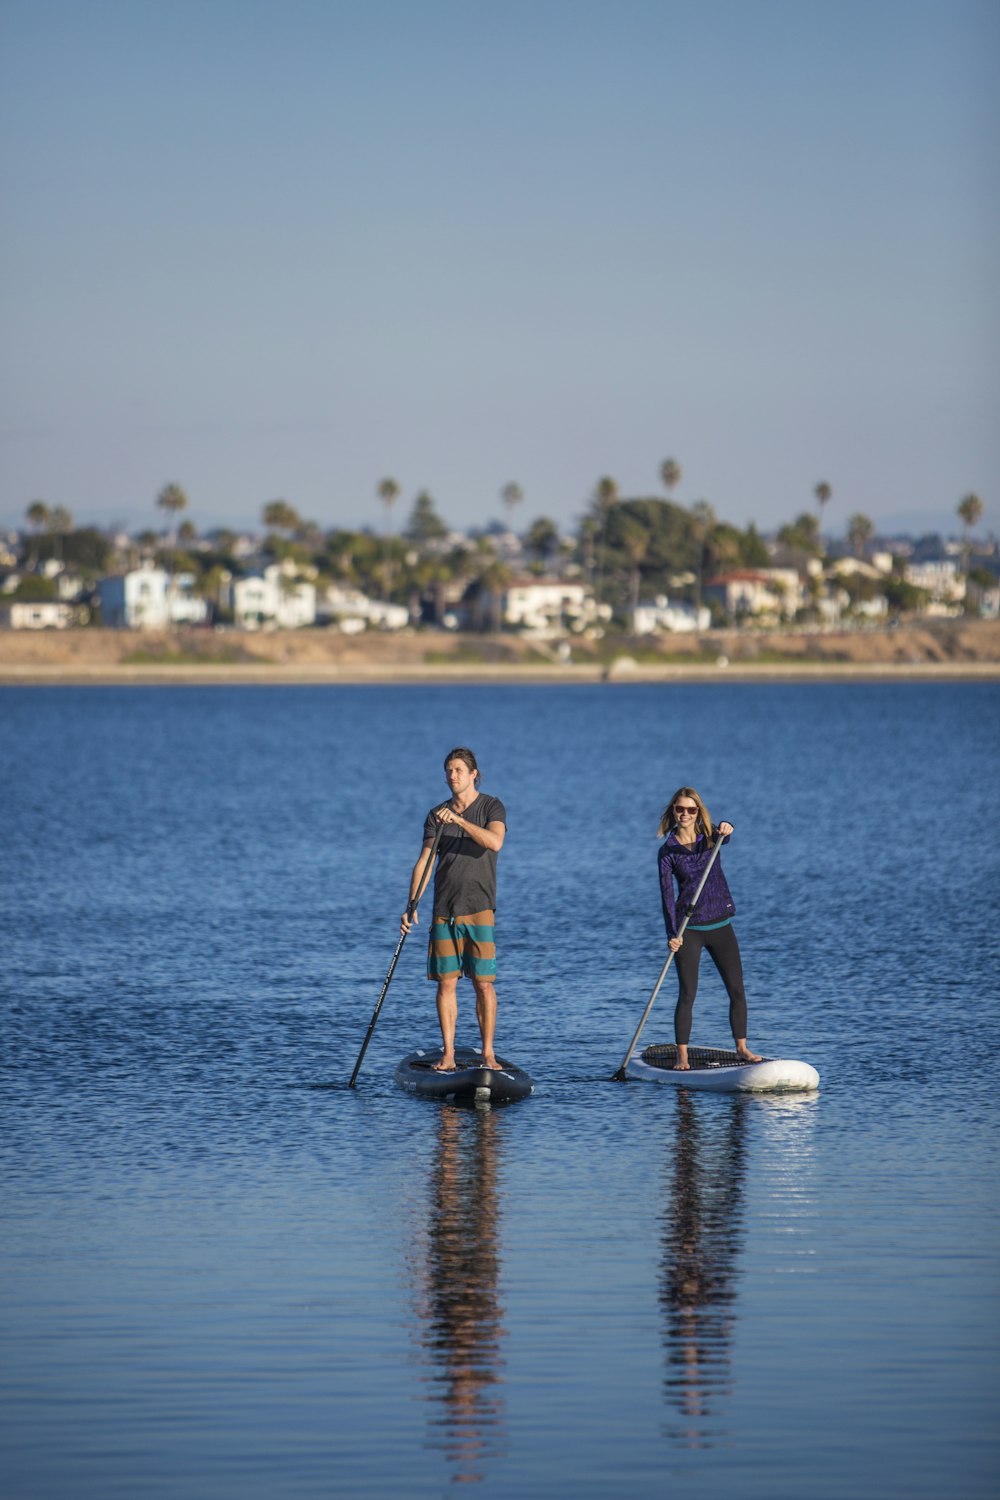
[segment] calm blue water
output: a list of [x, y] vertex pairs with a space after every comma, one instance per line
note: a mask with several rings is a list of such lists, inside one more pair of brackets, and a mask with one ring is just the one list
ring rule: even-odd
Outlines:
[[[463, 1481], [492, 1496], [978, 1496], [997, 1493], [997, 1176], [1000, 689], [971, 685], [44, 689], [0, 690], [3, 856], [3, 1022], [0, 1451], [5, 1496], [30, 1498], [441, 1496]], [[385, 975], [426, 808], [445, 795], [441, 759], [468, 742], [510, 815], [500, 870], [500, 1048], [534, 1073], [536, 1096], [510, 1109], [479, 1114], [414, 1101], [392, 1085], [394, 1061], [438, 1033], [419, 939], [406, 946], [355, 1092], [345, 1087]], [[819, 1067], [818, 1097], [742, 1100], [611, 1081], [665, 956], [654, 867], [660, 804], [687, 780], [737, 829], [725, 857], [748, 978], [751, 1044]], [[692, 1040], [726, 1045], [726, 997], [706, 963]], [[669, 978], [642, 1041], [670, 1040], [674, 982]], [[476, 1040], [469, 999], [463, 995], [458, 1041]]]

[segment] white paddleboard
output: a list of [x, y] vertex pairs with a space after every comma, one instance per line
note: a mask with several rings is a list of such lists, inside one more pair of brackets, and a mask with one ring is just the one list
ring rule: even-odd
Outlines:
[[745, 1063], [734, 1050], [694, 1047], [688, 1049], [689, 1070], [677, 1070], [674, 1066], [678, 1049], [672, 1044], [653, 1044], [629, 1060], [627, 1077], [689, 1088], [721, 1092], [771, 1092], [816, 1090], [819, 1086], [819, 1074], [815, 1068], [803, 1061], [764, 1058], [756, 1063]]

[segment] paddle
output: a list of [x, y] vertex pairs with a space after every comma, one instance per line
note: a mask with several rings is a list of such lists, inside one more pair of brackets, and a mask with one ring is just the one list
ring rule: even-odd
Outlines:
[[[625, 1081], [627, 1067], [674, 956], [674, 950], [671, 949], [654, 988], [620, 1067], [612, 1076], [612, 1081]], [[677, 936], [682, 937], [696, 906], [713, 865], [721, 849], [725, 836], [720, 833], [694, 895], [688, 907], [687, 914], [678, 928]]]
[[[364, 1040], [350, 1079], [349, 1087], [354, 1088], [356, 1080], [375, 1027], [408, 932], [402, 931], [399, 938]], [[407, 907], [407, 914], [411, 922], [430, 876], [444, 824], [439, 822], [435, 835], [430, 854], [417, 890]]]

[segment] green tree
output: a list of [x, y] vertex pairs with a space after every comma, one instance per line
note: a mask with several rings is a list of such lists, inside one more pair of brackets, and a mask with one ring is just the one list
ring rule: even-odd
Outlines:
[[696, 582], [695, 609], [700, 612], [708, 552], [708, 542], [710, 534], [717, 524], [713, 507], [705, 500], [699, 500], [692, 505], [691, 512], [698, 529], [698, 542], [696, 566]]
[[592, 502], [592, 512], [597, 525], [597, 577], [595, 587], [595, 595], [599, 603], [602, 595], [607, 535], [610, 518], [619, 502], [619, 489], [616, 481], [609, 476], [603, 476], [596, 485]]
[[818, 536], [822, 531], [824, 509], [831, 499], [833, 493], [830, 484], [825, 481], [819, 481], [814, 488], [814, 493], [818, 508]]
[[36, 603], [54, 600], [59, 596], [55, 580], [42, 575], [34, 574], [20, 579], [15, 589], [10, 595], [3, 595], [5, 602], [23, 602]]
[[262, 512], [263, 523], [271, 531], [287, 533], [291, 536], [301, 525], [301, 519], [297, 511], [286, 500], [278, 499], [264, 505]]
[[420, 545], [446, 538], [449, 530], [438, 513], [432, 498], [427, 491], [421, 491], [416, 498], [407, 523], [405, 534], [407, 538]]
[[968, 493], [959, 503], [957, 507], [957, 513], [963, 525], [963, 552], [965, 563], [965, 572], [968, 577], [971, 550], [971, 533], [982, 516], [983, 510], [983, 503], [976, 493]]
[[669, 500], [673, 498], [673, 491], [684, 476], [680, 465], [674, 458], [668, 458], [660, 465], [660, 478], [667, 491]]
[[108, 570], [114, 550], [113, 542], [104, 532], [95, 527], [74, 528], [70, 517], [70, 529], [53, 537], [51, 543], [53, 556], [57, 547], [66, 565], [74, 567], [89, 578], [96, 578]]
[[770, 554], [766, 544], [758, 531], [755, 523], [751, 522], [743, 535], [740, 556], [740, 562], [742, 566], [751, 568], [768, 566], [770, 560]]
[[546, 517], [540, 517], [533, 522], [527, 533], [526, 542], [528, 549], [537, 559], [541, 567], [545, 568], [557, 550], [559, 542], [559, 532], [554, 522]]
[[170, 519], [172, 523], [176, 524], [176, 516], [188, 506], [188, 498], [182, 487], [176, 483], [170, 482], [163, 487], [156, 498], [156, 506], [165, 512]]
[[642, 573], [642, 564], [648, 553], [650, 545], [650, 531], [635, 517], [630, 515], [623, 518], [621, 530], [623, 544], [629, 562], [627, 605], [629, 622], [634, 622], [634, 616], [638, 606]]
[[399, 498], [399, 486], [394, 479], [388, 476], [378, 481], [378, 496], [385, 508], [385, 548], [381, 566], [382, 588], [382, 599], [389, 601], [393, 592], [394, 557], [390, 539], [393, 529], [393, 506]]
[[37, 566], [38, 556], [38, 539], [41, 532], [48, 530], [51, 524], [51, 511], [48, 505], [40, 500], [35, 500], [29, 504], [26, 510], [26, 518], [34, 533], [34, 538], [28, 565], [29, 570]]
[[820, 538], [817, 518], [809, 512], [799, 514], [794, 522], [783, 525], [777, 533], [777, 538], [781, 546], [813, 556], [820, 556], [823, 550]]
[[483, 628], [487, 627], [494, 633], [500, 633], [502, 629], [504, 596], [510, 582], [511, 575], [508, 567], [501, 559], [494, 559], [482, 574], [480, 580], [480, 589], [486, 592], [489, 602], [488, 619], [483, 622]]
[[501, 498], [508, 512], [508, 523], [511, 530], [513, 530], [515, 509], [524, 499], [523, 489], [516, 483], [512, 481], [504, 485], [501, 490]]
[[884, 590], [890, 613], [897, 617], [902, 613], [911, 613], [922, 609], [928, 601], [929, 596], [927, 591], [918, 587], [899, 577], [892, 577], [885, 582]]
[[400, 495], [400, 486], [393, 477], [385, 477], [378, 483], [377, 493], [385, 508], [386, 526], [387, 532], [391, 531], [391, 521], [392, 509]]
[[860, 559], [875, 533], [875, 527], [870, 518], [860, 512], [850, 516], [847, 527], [847, 539], [856, 557]]
[[55, 539], [57, 560], [62, 563], [64, 555], [64, 538], [74, 530], [74, 519], [72, 513], [66, 508], [60, 505], [55, 507], [50, 514], [49, 523], [49, 528]]

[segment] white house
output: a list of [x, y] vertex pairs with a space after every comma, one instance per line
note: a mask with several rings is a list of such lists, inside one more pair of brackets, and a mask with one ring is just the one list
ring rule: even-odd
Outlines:
[[100, 580], [99, 589], [102, 623], [113, 628], [161, 629], [179, 623], [199, 624], [207, 620], [208, 610], [206, 601], [194, 593], [194, 577], [190, 574], [170, 575], [164, 570], [148, 564], [124, 574], [110, 576]]
[[17, 629], [66, 629], [73, 623], [74, 611], [69, 604], [55, 600], [33, 601], [11, 601], [0, 608], [0, 628]]
[[958, 559], [946, 556], [915, 562], [908, 562], [904, 569], [904, 577], [907, 582], [928, 592], [933, 602], [939, 605], [959, 605], [966, 595], [966, 581]]
[[671, 601], [665, 596], [659, 595], [651, 602], [640, 602], [633, 613], [632, 624], [633, 633], [637, 635], [655, 634], [661, 631], [674, 632], [689, 632], [709, 629], [711, 612], [704, 605], [697, 609], [694, 605], [681, 601]]
[[262, 572], [234, 580], [229, 587], [235, 624], [244, 629], [271, 627], [292, 629], [314, 624], [316, 617], [316, 589], [313, 583], [297, 577], [283, 565], [275, 563], [264, 568]]
[[502, 605], [503, 619], [507, 624], [537, 631], [568, 628], [578, 630], [598, 617], [600, 613], [591, 594], [583, 583], [548, 577], [523, 577], [512, 579], [503, 592]]
[[757, 615], [791, 618], [802, 605], [803, 597], [802, 582], [795, 568], [759, 568], [755, 569], [740, 569], [709, 579], [704, 588], [705, 597], [720, 603], [730, 617]]
[[409, 610], [404, 606], [370, 599], [361, 590], [340, 584], [330, 584], [320, 596], [318, 610], [319, 616], [336, 624], [343, 633], [356, 633], [368, 627], [386, 630], [400, 630], [409, 623]]

